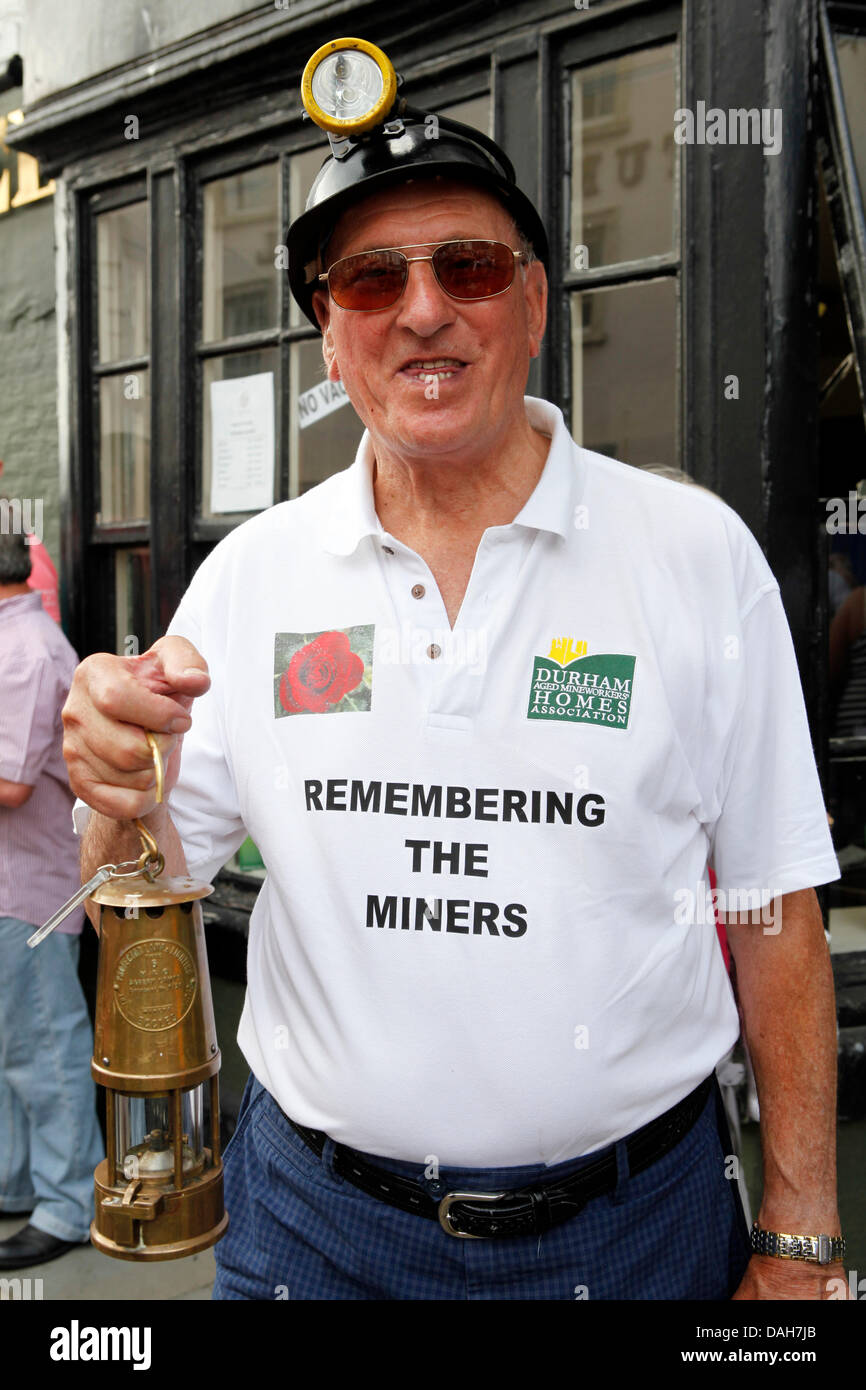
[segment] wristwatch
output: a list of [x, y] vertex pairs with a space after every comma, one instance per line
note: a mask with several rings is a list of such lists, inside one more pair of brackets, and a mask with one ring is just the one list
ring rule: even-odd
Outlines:
[[824, 1234], [812, 1236], [781, 1233], [763, 1230], [755, 1220], [751, 1229], [751, 1246], [753, 1251], [759, 1254], [787, 1259], [802, 1260], [825, 1265], [840, 1261], [845, 1253], [846, 1243], [843, 1237]]

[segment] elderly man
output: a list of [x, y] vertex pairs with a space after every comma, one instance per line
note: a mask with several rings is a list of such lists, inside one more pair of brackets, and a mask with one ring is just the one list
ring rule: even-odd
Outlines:
[[[745, 525], [719, 500], [576, 447], [557, 408], [522, 394], [545, 328], [547, 239], [500, 151], [475, 132], [445, 122], [426, 144], [425, 117], [407, 113], [328, 160], [290, 237], [292, 288], [321, 329], [328, 378], [341, 381], [367, 430], [351, 468], [236, 529], [199, 568], [165, 636], [140, 658], [93, 656], [81, 665], [65, 711], [65, 751], [76, 792], [94, 811], [83, 846], [83, 872], [134, 854], [138, 836], [121, 822], [143, 814], [173, 871], [210, 878], [250, 832], [269, 870], [250, 922], [247, 997], [238, 1038], [252, 1071], [225, 1167], [230, 1230], [218, 1248], [217, 1298], [615, 1299], [821, 1298], [842, 1253], [834, 1188], [835, 1019], [828, 954], [813, 885], [836, 877], [792, 647], [775, 580]], [[738, 1016], [704, 896], [711, 854], [722, 893], [757, 889], [764, 912], [727, 916], [761, 1102], [765, 1172], [763, 1201], [750, 1248], [711, 1074], [738, 1034]], [[159, 731], [167, 759], [168, 806], [156, 808], [145, 728]], [[811, 1238], [789, 1250], [779, 1234]]]

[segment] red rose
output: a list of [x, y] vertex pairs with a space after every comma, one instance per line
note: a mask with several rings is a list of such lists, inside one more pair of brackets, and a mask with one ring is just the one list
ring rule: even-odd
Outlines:
[[348, 637], [342, 631], [324, 632], [294, 654], [280, 681], [279, 697], [282, 707], [289, 713], [312, 712], [323, 713], [361, 683], [365, 666], [360, 656], [351, 651]]

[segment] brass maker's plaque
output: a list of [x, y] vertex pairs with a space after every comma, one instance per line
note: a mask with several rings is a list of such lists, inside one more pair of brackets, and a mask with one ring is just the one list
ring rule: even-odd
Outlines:
[[189, 1011], [195, 996], [197, 983], [195, 964], [190, 952], [180, 943], [158, 939], [150, 939], [133, 944], [121, 954], [115, 971], [114, 990], [117, 1007], [125, 1019], [136, 1028], [147, 1031], [159, 1031], [177, 1025]]

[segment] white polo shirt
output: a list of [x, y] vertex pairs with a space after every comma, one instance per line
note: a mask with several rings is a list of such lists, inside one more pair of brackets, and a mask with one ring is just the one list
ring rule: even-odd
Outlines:
[[352, 468], [238, 526], [200, 566], [168, 630], [187, 637], [209, 662], [212, 688], [196, 702], [170, 807], [192, 874], [210, 880], [249, 832], [268, 870], [250, 921], [247, 994], [237, 1040], [254, 1073], [292, 1118], [357, 1149], [410, 1161], [477, 1166], [555, 1163], [611, 1143], [672, 1106], [704, 1078], [737, 1038], [738, 1019], [706, 896], [708, 855], [716, 868], [722, 908], [733, 911], [839, 877], [819, 787], [793, 648], [775, 580], [753, 536], [732, 510], [713, 496], [578, 448], [554, 405], [527, 397], [528, 419], [553, 439], [541, 480], [514, 523], [485, 530], [454, 631], [425, 560], [382, 528], [373, 507], [371, 442], [365, 433]]

